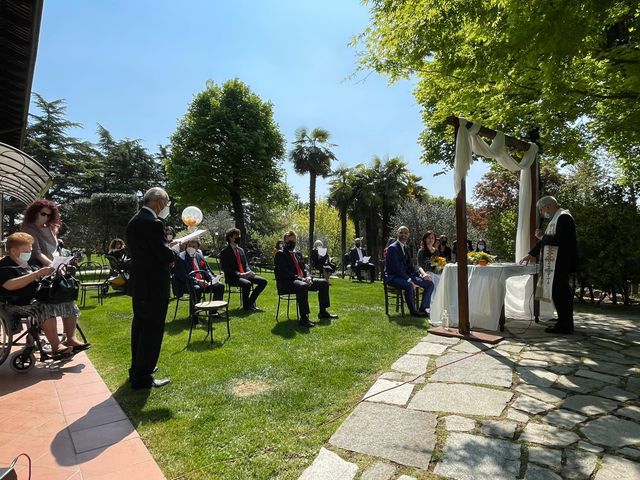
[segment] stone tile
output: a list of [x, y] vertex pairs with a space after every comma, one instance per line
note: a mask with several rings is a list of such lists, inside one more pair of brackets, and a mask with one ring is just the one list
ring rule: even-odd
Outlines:
[[527, 442], [545, 445], [555, 447], [565, 447], [576, 442], [580, 438], [574, 433], [549, 425], [530, 422], [525, 427], [524, 431], [518, 440], [522, 442]]
[[542, 387], [531, 385], [523, 384], [516, 387], [516, 391], [518, 392], [548, 403], [556, 403], [562, 400], [567, 394], [565, 391], [548, 387]]
[[454, 345], [461, 341], [459, 338], [451, 337], [447, 337], [429, 334], [420, 340], [422, 341], [429, 342], [447, 345]]
[[453, 433], [448, 436], [444, 449], [443, 459], [437, 463], [435, 470], [436, 474], [459, 480], [469, 480], [483, 478], [495, 480], [512, 479], [518, 475], [520, 464], [520, 446], [510, 441], [461, 433]]
[[511, 386], [512, 380], [512, 370], [510, 366], [499, 359], [489, 355], [481, 354], [470, 357], [464, 353], [449, 353], [437, 359], [435, 364], [439, 367], [451, 362], [458, 361], [440, 369], [430, 376], [429, 380], [432, 382], [449, 382], [490, 385], [507, 387]]
[[548, 469], [529, 464], [527, 470], [524, 480], [563, 480], [560, 476]]
[[407, 352], [408, 354], [413, 355], [441, 355], [446, 349], [448, 345], [439, 344], [428, 342], [419, 342], [416, 346]]
[[420, 376], [416, 378], [416, 375], [394, 371], [386, 372], [380, 375], [379, 379], [395, 381], [404, 383], [405, 382], [410, 382], [414, 384], [423, 383], [426, 381], [425, 376]]
[[507, 418], [511, 420], [513, 420], [520, 423], [527, 423], [530, 419], [530, 417], [524, 413], [510, 408], [507, 411]]
[[618, 407], [618, 402], [600, 397], [589, 395], [575, 395], [569, 397], [563, 401], [562, 408], [573, 410], [590, 416], [610, 412]]
[[110, 405], [105, 407], [92, 409], [90, 414], [70, 414], [65, 417], [68, 425], [68, 429], [73, 432], [118, 421], [127, 419], [126, 415], [122, 410], [119, 405]]
[[618, 363], [604, 362], [606, 361], [591, 359], [593, 358], [587, 358], [583, 360], [583, 365], [587, 367], [591, 370], [602, 373], [617, 376], [621, 376], [626, 375], [630, 373], [632, 367], [628, 365], [622, 365]]
[[541, 419], [543, 421], [552, 425], [572, 430], [575, 425], [588, 419], [589, 418], [569, 410], [559, 409], [550, 412]]
[[496, 420], [494, 421], [489, 421], [484, 423], [481, 428], [481, 433], [488, 436], [496, 437], [500, 437], [509, 439], [513, 438], [517, 426], [517, 422], [502, 420]]
[[602, 373], [600, 373], [585, 369], [580, 369], [574, 374], [577, 376], [597, 380], [614, 385], [618, 385], [619, 377]]
[[528, 461], [544, 466], [557, 467], [561, 464], [562, 458], [562, 451], [557, 449], [552, 449], [544, 447], [534, 446], [533, 445], [528, 447]]
[[139, 437], [136, 431], [133, 427], [128, 419], [84, 429], [70, 432], [76, 453], [78, 454], [117, 443], [121, 441], [127, 440]]
[[581, 440], [581, 441], [578, 442], [578, 448], [587, 451], [594, 453], [599, 453], [605, 450], [601, 447], [585, 442]]
[[414, 384], [391, 381], [382, 379], [378, 379], [365, 395], [363, 398], [370, 402], [374, 402], [385, 403], [403, 406], [407, 403], [412, 393], [415, 386]]
[[602, 382], [582, 377], [564, 375], [559, 377], [554, 386], [556, 388], [560, 388], [578, 393], [588, 393], [601, 388], [606, 385]]
[[614, 412], [617, 415], [625, 417], [637, 421], [635, 422], [640, 422], [640, 407], [636, 406], [628, 406], [619, 409]]
[[348, 462], [344, 460], [336, 454], [322, 447], [319, 453], [313, 462], [302, 474], [298, 480], [332, 480], [336, 479], [345, 480], [353, 480], [358, 471], [358, 465]]
[[550, 387], [558, 379], [558, 375], [543, 368], [531, 367], [517, 367], [516, 371], [520, 377], [522, 383], [544, 387]]
[[399, 476], [397, 480], [417, 480], [417, 478], [412, 476], [402, 474], [404, 475]]
[[394, 406], [364, 402], [357, 406], [347, 419], [332, 436], [329, 441], [334, 446], [348, 450], [380, 457], [404, 465], [427, 469], [435, 444], [435, 437], [436, 417], [432, 414], [399, 408]]
[[630, 457], [636, 461], [640, 460], [640, 449], [638, 448], [624, 447], [615, 453]]
[[376, 462], [365, 469], [360, 478], [360, 480], [389, 480], [394, 474], [396, 470], [395, 467], [389, 464], [381, 462]]
[[603, 397], [618, 401], [623, 402], [637, 398], [637, 395], [625, 390], [612, 386], [608, 386], [604, 388], [595, 392], [594, 394]]
[[575, 369], [575, 367], [562, 365], [553, 365], [549, 367], [549, 370], [560, 375], [566, 375], [572, 373]]
[[629, 377], [627, 381], [626, 390], [640, 395], [640, 377]]
[[522, 359], [516, 362], [518, 366], [523, 367], [537, 367], [546, 369], [549, 367], [549, 363], [545, 361], [528, 359]]
[[448, 412], [468, 415], [499, 416], [514, 394], [508, 391], [501, 391], [477, 386], [454, 384], [429, 383], [416, 393], [410, 402], [408, 408], [418, 410], [434, 412]]
[[607, 415], [596, 419], [587, 423], [587, 424], [579, 430], [593, 443], [613, 448], [628, 446], [640, 443], [640, 424], [619, 418], [611, 415]]
[[566, 464], [562, 469], [562, 476], [566, 479], [586, 480], [590, 477], [594, 469], [595, 469], [598, 458], [596, 454], [590, 452], [579, 450], [567, 450], [566, 455]]
[[410, 355], [406, 354], [401, 357], [393, 364], [391, 368], [398, 371], [403, 372], [409, 373], [414, 375], [418, 375], [426, 373], [429, 357], [422, 356], [416, 355]]
[[553, 409], [554, 407], [552, 404], [546, 403], [531, 397], [525, 395], [521, 395], [511, 406], [512, 408], [529, 413], [529, 414], [534, 415]]
[[522, 351], [524, 347], [522, 344], [506, 344], [503, 342], [496, 347], [496, 350], [505, 351], [511, 353], [518, 353]]
[[468, 418], [456, 415], [449, 415], [444, 418], [445, 423], [445, 427], [447, 431], [459, 431], [464, 432], [469, 431], [475, 428], [476, 424], [475, 420]]
[[491, 349], [491, 345], [486, 344], [477, 342], [473, 342], [464, 340], [458, 344], [452, 347], [453, 352], [454, 351], [466, 353], [475, 353], [479, 351], [488, 351]]
[[603, 459], [601, 467], [596, 474], [594, 480], [623, 480], [640, 479], [640, 463], [635, 462], [615, 456], [605, 455]]

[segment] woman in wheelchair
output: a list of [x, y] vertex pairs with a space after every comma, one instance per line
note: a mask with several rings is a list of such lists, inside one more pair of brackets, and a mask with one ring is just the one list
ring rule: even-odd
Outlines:
[[[54, 271], [53, 267], [34, 268], [27, 263], [32, 253], [33, 236], [23, 232], [17, 232], [7, 238], [6, 247], [8, 255], [0, 260], [0, 296], [7, 298], [9, 303], [2, 306], [9, 315], [15, 318], [30, 316], [39, 325], [51, 346], [51, 353], [56, 357], [70, 356], [88, 348], [91, 344], [85, 343], [80, 343], [76, 337], [76, 322], [80, 313], [75, 301], [53, 304], [35, 301], [34, 297], [38, 288], [38, 281]], [[58, 316], [62, 317], [66, 340], [63, 344], [58, 337], [56, 320]]]

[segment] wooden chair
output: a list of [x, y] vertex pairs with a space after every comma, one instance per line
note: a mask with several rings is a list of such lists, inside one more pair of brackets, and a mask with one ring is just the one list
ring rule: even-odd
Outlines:
[[[388, 317], [389, 315], [389, 307], [390, 305], [395, 307], [395, 312], [401, 311], [401, 316], [405, 316], [404, 309], [405, 305], [404, 292], [403, 290], [389, 285], [385, 282], [383, 282], [385, 301], [385, 312]], [[417, 308], [420, 303], [420, 287], [416, 286], [414, 290], [414, 304]]]
[[230, 327], [228, 306], [228, 302], [223, 300], [211, 300], [211, 293], [207, 301], [206, 292], [202, 292], [202, 297], [200, 301], [197, 301], [197, 297], [195, 285], [195, 277], [199, 274], [203, 276], [207, 273], [203, 270], [196, 270], [189, 273], [190, 280], [187, 284], [192, 315], [196, 318], [190, 318], [190, 328], [187, 347], [190, 343], [193, 329], [196, 323], [195, 321], [201, 313], [205, 314], [207, 322], [207, 334], [204, 339], [205, 341], [210, 334], [210, 344], [213, 345], [214, 341], [213, 321], [214, 315], [220, 310], [225, 309], [225, 318], [227, 326], [228, 337], [230, 337]]

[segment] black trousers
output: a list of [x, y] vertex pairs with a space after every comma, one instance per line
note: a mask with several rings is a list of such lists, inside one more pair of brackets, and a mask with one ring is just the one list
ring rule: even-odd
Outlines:
[[318, 291], [318, 296], [319, 308], [321, 312], [325, 310], [330, 306], [329, 283], [325, 279], [313, 278], [313, 282], [309, 285], [305, 282], [301, 280], [296, 280], [291, 282], [279, 283], [278, 290], [279, 294], [295, 293], [301, 318], [302, 317], [308, 317], [310, 310], [308, 296], [308, 291]]
[[552, 298], [558, 317], [558, 327], [565, 329], [574, 329], [573, 310], [573, 293], [570, 284], [570, 273], [555, 269], [552, 290]]
[[362, 263], [358, 262], [352, 267], [355, 272], [358, 280], [362, 280], [361, 271], [370, 271], [370, 280], [372, 283], [375, 279], [375, 265], [368, 263]]
[[131, 351], [132, 355], [131, 366], [129, 370], [129, 379], [133, 387], [145, 387], [150, 386], [153, 379], [152, 373], [157, 363], [160, 353], [164, 331], [165, 321], [168, 306], [169, 298], [138, 298], [132, 297], [133, 319], [131, 330]]
[[[237, 278], [227, 282], [233, 286], [238, 286], [242, 288], [243, 306], [245, 309], [249, 309], [256, 301], [261, 292], [266, 288], [268, 281], [261, 277], [255, 276], [250, 279]], [[254, 287], [252, 293], [251, 289], [252, 284]]]

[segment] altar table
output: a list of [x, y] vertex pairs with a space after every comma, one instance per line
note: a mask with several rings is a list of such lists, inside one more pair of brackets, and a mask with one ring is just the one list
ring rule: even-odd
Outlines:
[[[538, 265], [520, 265], [513, 263], [503, 263], [499, 264], [491, 264], [484, 266], [468, 265], [469, 319], [471, 328], [478, 328], [495, 331], [499, 329], [501, 313], [504, 305], [506, 279], [512, 276], [533, 275], [537, 273]], [[448, 311], [450, 327], [458, 327], [458, 285], [457, 264], [447, 264], [443, 270], [438, 287], [431, 302], [430, 316], [432, 325], [440, 325], [442, 312], [445, 307]]]

